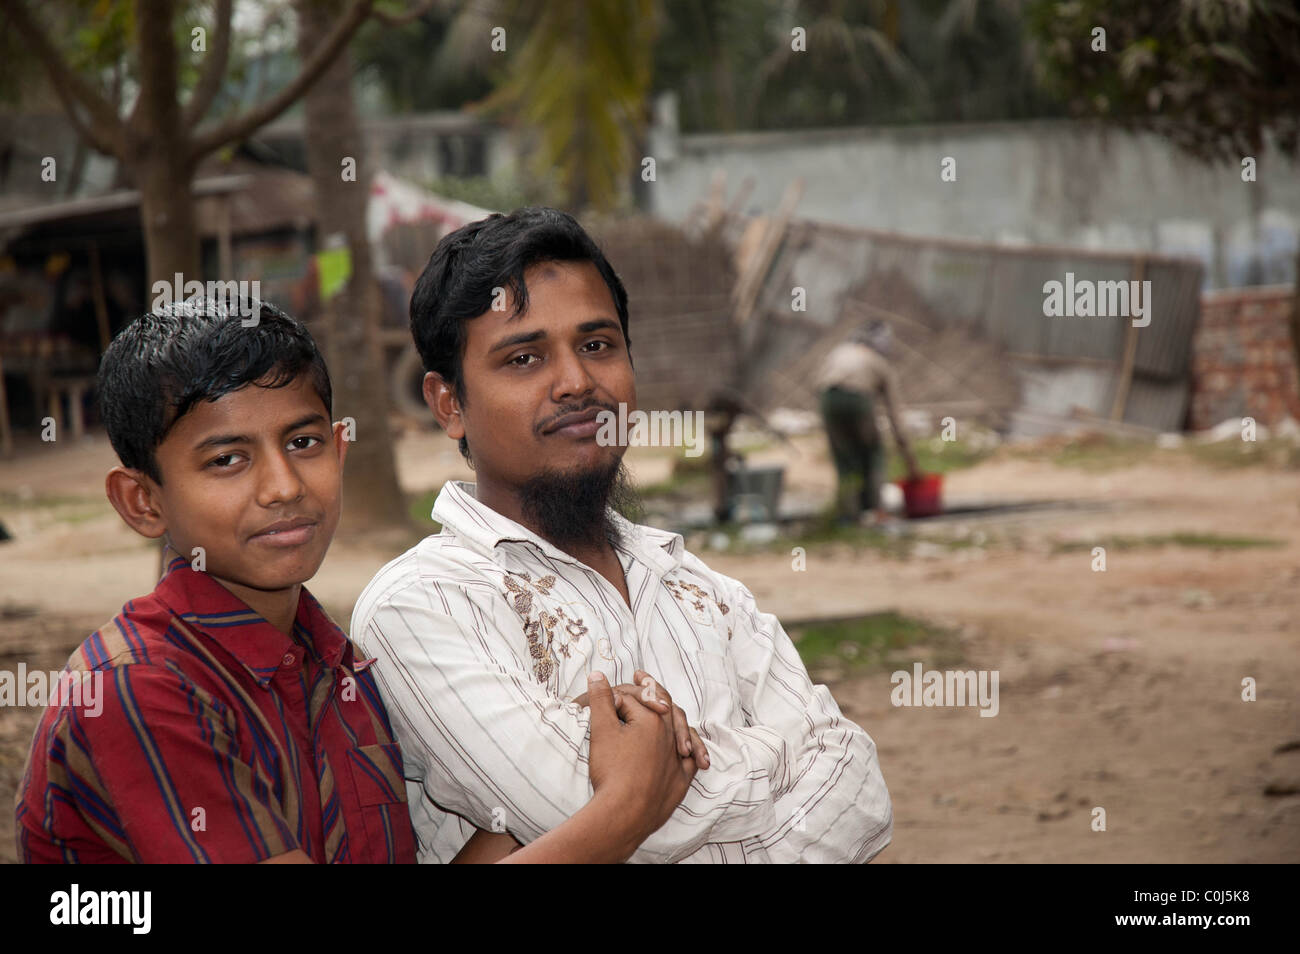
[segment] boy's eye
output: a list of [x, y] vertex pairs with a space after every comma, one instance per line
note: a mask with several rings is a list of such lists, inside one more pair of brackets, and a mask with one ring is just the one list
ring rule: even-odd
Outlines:
[[231, 466], [234, 459], [237, 455], [233, 454], [223, 454], [209, 462], [208, 466], [218, 469], [226, 469]]

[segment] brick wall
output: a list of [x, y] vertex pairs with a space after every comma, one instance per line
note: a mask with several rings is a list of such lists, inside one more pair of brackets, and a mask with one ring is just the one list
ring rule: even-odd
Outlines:
[[646, 219], [629, 219], [609, 225], [592, 224], [590, 230], [627, 289], [629, 297], [629, 333], [636, 376], [638, 406], [643, 409], [703, 409], [714, 387], [733, 387], [737, 385], [739, 355], [736, 335], [731, 322], [731, 293], [735, 278], [731, 251], [719, 236], [690, 237], [673, 225]]
[[1193, 337], [1191, 429], [1206, 429], [1228, 418], [1253, 417], [1259, 424], [1274, 425], [1288, 416], [1300, 421], [1300, 388], [1288, 324], [1293, 304], [1294, 289], [1288, 285], [1234, 290], [1206, 295], [1202, 300], [1201, 319]]

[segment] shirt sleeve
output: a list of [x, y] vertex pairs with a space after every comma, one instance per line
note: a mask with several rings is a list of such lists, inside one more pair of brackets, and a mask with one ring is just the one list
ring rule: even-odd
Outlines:
[[129, 860], [144, 863], [250, 863], [302, 847], [283, 816], [269, 774], [243, 757], [228, 710], [183, 676], [163, 666], [139, 663], [91, 673], [102, 678], [99, 700], [68, 707], [56, 726], [48, 753], [51, 779], [59, 779], [88, 830]]
[[[423, 579], [384, 594], [353, 618], [353, 639], [377, 662], [373, 668], [398, 738], [425, 796], [442, 810], [456, 813], [484, 830], [507, 830], [527, 844], [568, 819], [589, 801], [593, 793], [589, 778], [589, 711], [557, 697], [534, 677], [526, 643], [509, 637], [519, 622], [507, 618], [508, 606], [490, 586]], [[674, 863], [711, 842], [743, 841], [771, 828], [775, 820], [768, 754], [744, 739], [738, 747], [726, 753], [710, 743], [713, 767], [697, 775], [681, 804], [665, 824], [644, 842], [631, 861]]]
[[813, 684], [792, 641], [775, 615], [759, 611], [752, 593], [738, 581], [727, 578], [739, 614], [728, 652], [736, 669], [744, 718], [751, 727], [762, 727], [783, 737], [791, 760], [775, 793], [775, 823], [754, 842], [766, 850], [772, 862], [846, 863], [868, 861], [889, 844], [892, 836], [892, 803], [878, 763], [875, 743], [865, 731], [843, 716], [826, 686]]

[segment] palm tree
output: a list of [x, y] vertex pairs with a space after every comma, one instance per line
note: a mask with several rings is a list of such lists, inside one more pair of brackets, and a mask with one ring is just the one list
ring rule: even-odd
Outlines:
[[[483, 65], [501, 55], [503, 64], [499, 87], [474, 109], [521, 122], [538, 137], [530, 171], [539, 178], [552, 180], [565, 205], [577, 210], [608, 210], [618, 205], [631, 169], [639, 169], [636, 153], [647, 125], [658, 17], [656, 0], [587, 0], [581, 3], [537, 4], [513, 2], [502, 8], [483, 0], [467, 0], [450, 32], [448, 44], [465, 37], [471, 41], [455, 43], [463, 64]], [[491, 50], [490, 30], [498, 26], [506, 29], [504, 54]]]

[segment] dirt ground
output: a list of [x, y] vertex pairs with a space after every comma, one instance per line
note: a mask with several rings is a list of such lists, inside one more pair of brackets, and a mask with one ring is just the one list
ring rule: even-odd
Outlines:
[[[975, 708], [893, 707], [889, 672], [870, 672], [830, 683], [841, 708], [875, 738], [894, 806], [894, 839], [878, 862], [1296, 862], [1300, 854], [1300, 472], [1259, 466], [1220, 469], [1178, 453], [1161, 452], [1131, 465], [1096, 472], [1005, 452], [945, 479], [946, 502], [1073, 500], [1075, 507], [946, 519], [925, 529], [928, 540], [959, 539], [966, 545], [920, 544], [907, 559], [836, 544], [808, 547], [806, 572], [795, 571], [789, 552], [699, 552], [712, 567], [746, 582], [763, 608], [789, 620], [893, 610], [959, 631], [965, 668], [999, 672], [1000, 708], [995, 718], [981, 718]], [[122, 525], [102, 496], [103, 473], [116, 461], [102, 433], [74, 446], [28, 445], [0, 467], [0, 517], [14, 538], [0, 547], [0, 667], [57, 669], [85, 635], [153, 584], [156, 554]], [[345, 628], [354, 598], [397, 548], [340, 539], [310, 587]], [[0, 861], [14, 861], [12, 804], [38, 710], [6, 707], [0, 719]], [[423, 434], [402, 441], [398, 461], [405, 489], [416, 493], [469, 474], [445, 437]], [[790, 496], [827, 499], [834, 479], [820, 436], [798, 440], [799, 454], [773, 448], [753, 458], [784, 461]], [[1281, 540], [1275, 548], [1156, 544], [1151, 538], [1183, 533]], [[671, 466], [662, 452], [632, 451], [629, 460], [640, 483], [663, 480]], [[1153, 544], [1108, 548], [1106, 572], [1093, 572], [1091, 546], [1117, 536]], [[1242, 682], [1255, 679], [1257, 700], [1242, 701]], [[1092, 830], [1095, 808], [1105, 809], [1106, 831]]]

